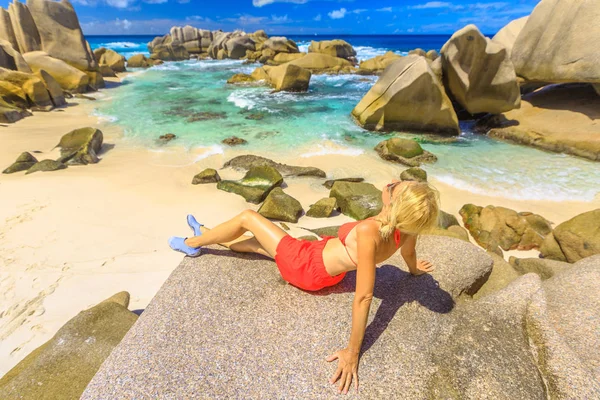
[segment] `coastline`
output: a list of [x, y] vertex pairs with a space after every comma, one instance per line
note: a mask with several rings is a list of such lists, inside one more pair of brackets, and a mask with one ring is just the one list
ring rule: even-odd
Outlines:
[[[5, 194], [0, 200], [0, 220], [5, 221], [0, 231], [0, 260], [2, 264], [0, 310], [4, 312], [0, 333], [0, 375], [4, 374], [33, 350], [53, 336], [64, 323], [81, 311], [123, 289], [131, 293], [131, 309], [143, 309], [183, 257], [166, 246], [168, 236], [190, 234], [184, 218], [190, 212], [210, 228], [246, 208], [258, 208], [238, 196], [218, 190], [214, 185], [191, 185], [192, 177], [205, 168], [216, 168], [223, 179], [237, 179], [244, 174], [231, 170], [220, 170], [223, 163], [234, 156], [247, 153], [243, 147], [227, 149], [224, 154], [216, 154], [197, 160], [201, 154], [175, 146], [166, 146], [164, 152], [151, 151], [125, 142], [119, 126], [92, 115], [93, 101], [72, 99], [68, 108], [47, 113], [36, 112], [34, 116], [0, 128], [3, 145], [0, 149], [0, 166], [9, 166], [21, 152], [39, 150], [38, 158], [55, 158], [59, 150], [52, 150], [62, 136], [70, 130], [87, 126], [97, 127], [104, 132], [105, 149], [98, 164], [71, 167], [50, 173], [1, 175], [0, 186]], [[495, 198], [458, 189], [431, 178], [431, 182], [440, 190], [443, 209], [459, 217], [457, 212], [466, 202], [484, 206], [489, 204], [538, 213], [556, 225], [580, 213], [600, 207], [600, 197], [591, 202], [557, 202]], [[357, 155], [323, 155], [306, 158], [254, 152], [282, 163], [316, 166], [327, 172], [329, 178], [360, 176], [379, 187], [398, 176], [405, 167], [383, 161], [373, 151]], [[322, 185], [322, 180], [313, 178], [286, 178], [286, 192], [300, 201], [304, 209], [329, 193]], [[294, 237], [306, 234], [300, 227], [312, 228], [340, 224], [349, 220], [345, 215], [324, 219], [302, 218], [298, 224], [288, 224]], [[504, 255], [535, 256], [537, 252], [515, 252]]]

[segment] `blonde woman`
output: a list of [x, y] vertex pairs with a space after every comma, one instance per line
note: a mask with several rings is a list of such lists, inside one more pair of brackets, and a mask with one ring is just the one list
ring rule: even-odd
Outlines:
[[[376, 217], [341, 225], [336, 238], [328, 236], [319, 241], [312, 242], [293, 238], [279, 227], [255, 211], [247, 210], [210, 230], [200, 230], [201, 225], [190, 214], [187, 221], [197, 235], [189, 238], [173, 237], [168, 241], [171, 247], [190, 256], [200, 256], [202, 245], [221, 244], [237, 252], [252, 252], [274, 258], [283, 279], [295, 286], [305, 290], [314, 291], [339, 283], [348, 271], [356, 270], [356, 288], [352, 313], [352, 328], [348, 346], [330, 355], [326, 361], [339, 360], [337, 369], [329, 381], [332, 385], [341, 377], [338, 389], [346, 395], [353, 379], [358, 392], [358, 359], [364, 336], [375, 283], [376, 264], [386, 261], [399, 249], [412, 275], [420, 275], [434, 270], [432, 264], [423, 260], [417, 260], [415, 248], [418, 234], [436, 225], [439, 211], [439, 195], [436, 189], [427, 183], [404, 181], [394, 181], [382, 189], [383, 209]], [[254, 237], [242, 236], [248, 231], [252, 233]]]

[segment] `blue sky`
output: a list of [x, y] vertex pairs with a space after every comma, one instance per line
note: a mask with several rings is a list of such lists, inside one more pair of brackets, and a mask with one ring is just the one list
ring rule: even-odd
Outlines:
[[[512, 20], [530, 14], [538, 0], [506, 0], [502, 1], [470, 0], [438, 1], [406, 0], [209, 0], [71, 0], [76, 8], [85, 34], [119, 35], [124, 34], [164, 34], [174, 25], [191, 25], [199, 28], [231, 30], [238, 29], [249, 31], [264, 29], [270, 34], [312, 34], [316, 33], [361, 34], [417, 34], [452, 33], [470, 23], [476, 24], [482, 32], [492, 34]], [[0, 5], [6, 6], [9, 0], [0, 0]]]

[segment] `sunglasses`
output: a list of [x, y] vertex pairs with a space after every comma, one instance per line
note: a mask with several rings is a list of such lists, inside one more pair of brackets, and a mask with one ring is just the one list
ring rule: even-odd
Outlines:
[[392, 198], [392, 194], [394, 189], [397, 185], [402, 183], [402, 181], [398, 181], [396, 182], [390, 183], [386, 185], [388, 192], [390, 200]]

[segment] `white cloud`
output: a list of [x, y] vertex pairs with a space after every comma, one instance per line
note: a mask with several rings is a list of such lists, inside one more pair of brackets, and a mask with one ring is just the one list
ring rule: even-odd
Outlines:
[[332, 19], [340, 19], [344, 18], [347, 12], [348, 11], [344, 8], [339, 9], [341, 10], [335, 10], [328, 13], [328, 16]]
[[142, 0], [146, 3], [151, 4], [163, 4], [169, 1], [167, 0]]
[[322, 17], [322, 16], [323, 15], [319, 14], [312, 19], [315, 21], [321, 21]]
[[106, 3], [110, 6], [117, 8], [126, 8], [133, 4], [134, 2], [134, 0], [106, 0]]
[[382, 7], [384, 8], [380, 8], [375, 11], [382, 12], [392, 12], [392, 7]]
[[118, 18], [115, 20], [115, 24], [120, 27], [122, 27], [125, 31], [129, 30], [132, 25], [132, 24], [129, 20], [125, 19], [121, 20]]
[[252, 3], [254, 7], [263, 7], [263, 6], [275, 3], [285, 3], [304, 4], [306, 3], [310, 0], [253, 0]]
[[494, 2], [490, 3], [479, 3], [471, 4], [468, 6], [477, 9], [481, 9], [485, 10], [490, 9], [500, 9], [505, 7], [509, 4], [505, 2]]
[[409, 8], [414, 9], [423, 9], [442, 8], [448, 8], [452, 7], [452, 3], [446, 2], [435, 1], [431, 1], [426, 3], [409, 7]]
[[288, 15], [283, 16], [279, 17], [281, 16], [272, 15], [271, 18], [272, 21], [276, 23], [282, 23], [289, 22]]

